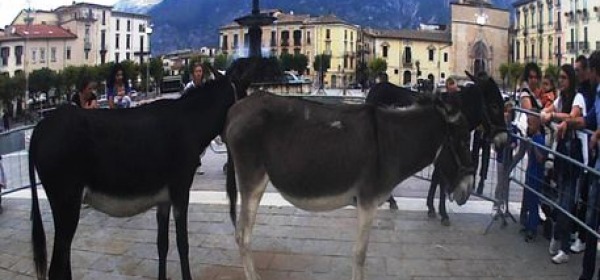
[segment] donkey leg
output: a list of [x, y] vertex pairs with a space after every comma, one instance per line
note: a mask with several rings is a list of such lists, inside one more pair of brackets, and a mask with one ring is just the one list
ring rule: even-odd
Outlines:
[[397, 210], [399, 209], [397, 203], [394, 198], [391, 194], [388, 200], [389, 204], [389, 208], [392, 210]]
[[180, 185], [176, 185], [176, 187], [171, 189], [171, 199], [173, 207], [174, 217], [176, 229], [176, 239], [178, 251], [180, 259], [181, 271], [182, 279], [187, 280], [192, 280], [189, 263], [189, 253], [188, 232], [187, 228], [188, 218], [187, 220], [189, 201], [189, 190], [193, 179], [193, 175], [187, 180]]
[[257, 180], [246, 180], [242, 177], [240, 177], [241, 206], [240, 211], [239, 223], [236, 229], [236, 240], [238, 244], [244, 268], [245, 276], [247, 280], [259, 280], [260, 278], [256, 271], [253, 260], [251, 249], [251, 235], [260, 201], [265, 190], [268, 180], [266, 173], [263, 173], [262, 178]]
[[365, 268], [366, 252], [368, 247], [369, 237], [373, 219], [377, 208], [373, 202], [366, 202], [359, 199], [357, 211], [358, 211], [358, 235], [353, 252], [354, 254], [353, 273], [352, 280], [364, 280], [365, 276]]
[[448, 215], [446, 209], [446, 193], [445, 189], [446, 187], [444, 184], [440, 184], [439, 206], [439, 212], [442, 219], [441, 220], [441, 224], [444, 226], [450, 226], [450, 223]]
[[169, 245], [169, 221], [170, 211], [171, 205], [167, 203], [158, 205], [156, 215], [158, 227], [157, 243], [159, 259], [159, 269], [158, 280], [166, 280], [166, 262]]
[[[82, 188], [58, 188], [46, 186], [46, 190], [53, 215], [55, 231], [53, 251], [49, 272], [49, 280], [72, 280], [71, 263], [71, 244], [78, 224], [81, 206], [81, 200]], [[58, 193], [51, 191], [58, 191]]]

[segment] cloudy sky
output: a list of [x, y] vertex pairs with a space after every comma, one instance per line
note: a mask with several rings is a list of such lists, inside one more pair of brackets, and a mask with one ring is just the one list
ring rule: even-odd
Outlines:
[[[33, 10], [34, 9], [38, 9], [49, 10], [54, 9], [62, 5], [66, 5], [70, 4], [74, 1], [72, 0], [7, 0], [0, 0], [0, 28], [4, 28], [4, 26], [10, 24], [11, 22], [22, 9], [27, 8], [29, 2]], [[85, 2], [90, 3], [94, 3], [106, 5], [111, 5], [115, 4], [119, 0], [86, 0]], [[80, 0], [76, 2], [83, 2]]]

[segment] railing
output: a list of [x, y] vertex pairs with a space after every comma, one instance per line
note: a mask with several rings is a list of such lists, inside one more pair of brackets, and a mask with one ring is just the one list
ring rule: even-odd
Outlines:
[[0, 182], [6, 187], [0, 190], [0, 197], [16, 191], [21, 190], [30, 186], [28, 174], [29, 170], [28, 165], [28, 149], [30, 136], [34, 126], [32, 125], [20, 127], [6, 132], [0, 133], [0, 153], [1, 157], [0, 164]]

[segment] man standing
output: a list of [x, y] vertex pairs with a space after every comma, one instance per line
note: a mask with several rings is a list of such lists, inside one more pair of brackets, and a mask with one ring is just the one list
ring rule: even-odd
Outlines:
[[[600, 122], [600, 51], [596, 51], [589, 57], [589, 79], [595, 90], [595, 97], [594, 106], [590, 109], [585, 117], [571, 118], [559, 124], [557, 131], [558, 137], [563, 137], [568, 127], [581, 128], [586, 127], [595, 131], [590, 140], [590, 149], [599, 152], [598, 146], [600, 138], [600, 130], [598, 126]], [[597, 208], [600, 201], [600, 185], [599, 178], [594, 177], [589, 187], [587, 200], [586, 223], [589, 227], [595, 231], [598, 227], [598, 216], [599, 212]], [[586, 243], [584, 256], [582, 266], [582, 273], [579, 280], [592, 280], [594, 273], [596, 260], [597, 246], [597, 239], [594, 234], [586, 231]], [[600, 170], [600, 160], [596, 159], [594, 167], [596, 170]]]

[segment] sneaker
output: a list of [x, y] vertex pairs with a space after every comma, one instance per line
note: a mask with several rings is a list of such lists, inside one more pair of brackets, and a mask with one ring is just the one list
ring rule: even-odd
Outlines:
[[567, 254], [561, 250], [559, 250], [557, 255], [551, 258], [551, 261], [555, 264], [560, 264], [567, 263], [569, 260], [569, 255]]
[[575, 253], [582, 253], [585, 249], [585, 243], [583, 243], [578, 237], [572, 245], [571, 244], [570, 250]]
[[550, 242], [549, 253], [549, 254], [553, 256], [559, 253], [560, 246], [560, 242], [557, 240], [553, 238], [552, 238]]

